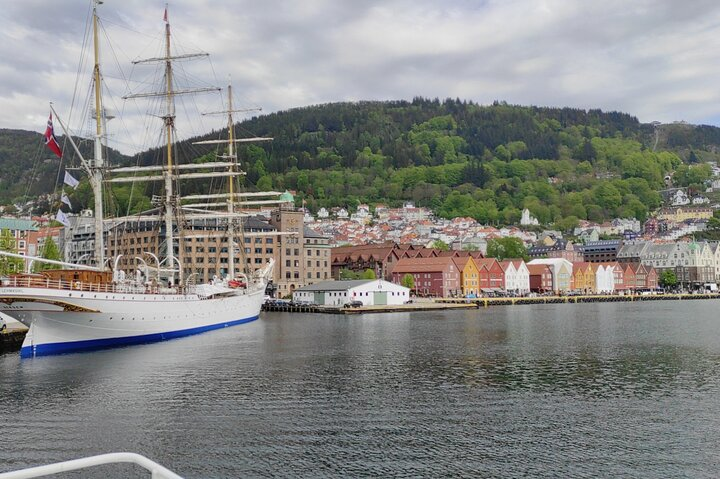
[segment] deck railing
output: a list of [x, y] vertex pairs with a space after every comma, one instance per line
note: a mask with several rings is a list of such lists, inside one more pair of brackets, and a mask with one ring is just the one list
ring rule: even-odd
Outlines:
[[[122, 283], [91, 283], [76, 281], [57, 280], [38, 276], [14, 276], [12, 277], [0, 278], [0, 287], [5, 288], [41, 288], [85, 292], [131, 294], [154, 294], [163, 295], [196, 294], [204, 296], [203, 290], [193, 285], [189, 286], [171, 287], [150, 286]], [[251, 289], [243, 288], [238, 288], [237, 292], [246, 293]]]
[[123, 463], [132, 463], [144, 468], [150, 473], [152, 479], [182, 479], [181, 477], [163, 466], [141, 455], [134, 453], [110, 453], [41, 466], [28, 468], [23, 470], [0, 473], [0, 479], [25, 479], [34, 478], [87, 468], [101, 465]]
[[21, 276], [14, 277], [2, 278], [0, 281], [0, 287], [35, 288], [41, 288], [90, 292], [113, 293], [132, 293], [136, 294], [145, 293], [170, 294], [178, 294], [177, 288], [149, 288], [127, 284], [105, 283], [91, 283], [76, 281], [57, 280], [48, 278]]

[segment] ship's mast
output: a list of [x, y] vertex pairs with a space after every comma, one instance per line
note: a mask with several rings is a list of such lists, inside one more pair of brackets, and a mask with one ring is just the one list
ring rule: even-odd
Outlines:
[[99, 0], [94, 0], [93, 13], [94, 70], [95, 108], [96, 129], [94, 141], [94, 160], [90, 164], [90, 172], [89, 179], [94, 197], [94, 219], [95, 231], [94, 254], [97, 267], [103, 269], [105, 261], [104, 257], [105, 253], [103, 218], [103, 194], [102, 189], [104, 162], [102, 154], [103, 120], [104, 112], [102, 102], [98, 31], [98, 25], [97, 6], [103, 2]]
[[[174, 211], [173, 205], [172, 176], [173, 160], [172, 155], [172, 135], [174, 123], [174, 102], [172, 88], [172, 65], [170, 45], [170, 26], [167, 15], [167, 7], [164, 19], [165, 21], [165, 65], [166, 87], [166, 114], [164, 117], [166, 131], [167, 149], [166, 153], [167, 159], [167, 167], [164, 172], [165, 196], [165, 213], [164, 217], [166, 234], [166, 267], [171, 270], [173, 269], [175, 264], [174, 251], [173, 223]], [[179, 268], [180, 281], [182, 282], [182, 267]]]
[[[227, 276], [229, 280], [233, 280], [235, 276], [235, 233], [234, 222], [232, 216], [234, 212], [234, 188], [235, 178], [231, 175], [228, 179], [229, 186], [228, 213], [230, 217], [228, 220], [228, 265], [229, 271]], [[232, 114], [233, 109], [232, 102], [232, 86], [228, 83], [228, 155], [231, 162], [230, 173], [235, 171], [236, 157], [234, 153], [233, 119]], [[242, 243], [239, 247], [245, 247]]]

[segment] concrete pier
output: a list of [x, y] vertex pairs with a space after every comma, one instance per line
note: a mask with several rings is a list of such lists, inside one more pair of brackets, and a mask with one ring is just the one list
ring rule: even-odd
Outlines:
[[720, 294], [714, 293], [703, 294], [613, 295], [583, 295], [561, 296], [513, 297], [479, 298], [444, 298], [420, 299], [414, 303], [398, 305], [377, 305], [354, 308], [306, 304], [280, 303], [268, 304], [263, 306], [263, 311], [302, 313], [353, 314], [424, 311], [437, 310], [486, 308], [492, 306], [502, 306], [536, 304], [568, 304], [603, 302], [625, 302], [675, 300], [703, 300], [720, 299]]

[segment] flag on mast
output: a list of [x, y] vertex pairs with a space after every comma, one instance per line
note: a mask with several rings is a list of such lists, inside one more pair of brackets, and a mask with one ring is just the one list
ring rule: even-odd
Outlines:
[[70, 208], [72, 208], [72, 206], [68, 196], [63, 192], [61, 195], [60, 201], [65, 204]]
[[56, 215], [55, 219], [62, 224], [67, 227], [71, 226], [67, 216], [63, 211], [59, 209]]
[[45, 136], [45, 143], [58, 157], [62, 157], [62, 151], [60, 146], [56, 138], [55, 138], [52, 120], [52, 113], [51, 111], [49, 118], [44, 136]]
[[73, 188], [77, 188], [78, 184], [79, 186], [79, 181], [72, 176], [69, 172], [65, 171], [64, 180], [64, 184], [65, 184]]

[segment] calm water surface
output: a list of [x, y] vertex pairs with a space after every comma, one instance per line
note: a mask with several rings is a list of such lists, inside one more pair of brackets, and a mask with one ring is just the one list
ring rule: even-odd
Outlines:
[[[0, 472], [105, 452], [128, 451], [142, 453], [186, 477], [537, 477], [719, 477], [720, 467], [720, 301], [673, 302], [499, 307], [476, 311], [350, 316], [267, 314], [255, 323], [164, 343], [90, 353], [19, 361], [16, 354], [0, 356]], [[59, 477], [147, 477], [130, 465]]]

